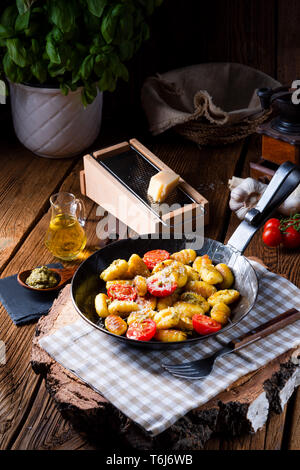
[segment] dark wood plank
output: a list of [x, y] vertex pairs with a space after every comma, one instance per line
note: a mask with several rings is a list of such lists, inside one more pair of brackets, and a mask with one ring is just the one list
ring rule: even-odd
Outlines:
[[69, 422], [62, 418], [61, 414], [56, 408], [52, 399], [47, 391], [43, 382], [38, 391], [34, 404], [31, 408], [29, 413], [16, 439], [11, 448], [13, 450], [91, 450], [93, 448], [86, 440], [73, 430]]
[[299, 24], [300, 12], [300, 5], [298, 0], [290, 0], [287, 2], [284, 0], [278, 0], [278, 48], [277, 52], [278, 56], [277, 58], [278, 64], [278, 79], [284, 84], [291, 85], [294, 80], [300, 78], [300, 62], [298, 54], [300, 46]]
[[276, 3], [272, 0], [254, 0], [241, 2], [237, 0], [205, 2], [201, 2], [201, 16], [204, 20], [200, 29], [200, 43], [205, 49], [205, 61], [210, 62], [218, 61], [225, 62], [239, 62], [261, 70], [272, 76], [275, 74], [275, 43], [276, 39], [275, 22]]
[[287, 441], [287, 448], [290, 450], [300, 450], [300, 390], [299, 388], [295, 395], [294, 399], [288, 406], [289, 410], [288, 410], [291, 417], [290, 426], [287, 431], [288, 436]]
[[271, 418], [268, 422], [266, 426], [265, 435], [265, 450], [281, 450], [282, 446], [285, 424], [286, 426], [286, 406], [283, 413], [279, 415], [273, 414]]

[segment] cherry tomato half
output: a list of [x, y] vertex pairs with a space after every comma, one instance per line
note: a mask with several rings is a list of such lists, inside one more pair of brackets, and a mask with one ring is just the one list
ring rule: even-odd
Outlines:
[[275, 218], [271, 218], [273, 219], [268, 220], [264, 226], [264, 231], [269, 228], [279, 228], [281, 224], [280, 220]]
[[206, 335], [214, 333], [220, 330], [222, 327], [221, 323], [220, 323], [205, 315], [199, 314], [195, 314], [192, 319], [193, 325], [194, 330], [199, 334], [202, 335]]
[[154, 296], [157, 297], [166, 297], [174, 293], [174, 292], [177, 288], [177, 283], [170, 278], [163, 280], [158, 276], [151, 279], [147, 282], [148, 291]]
[[283, 245], [287, 248], [294, 249], [300, 247], [300, 232], [298, 232], [293, 226], [287, 228], [285, 232], [283, 234]]
[[149, 319], [146, 319], [140, 322], [138, 321], [131, 324], [128, 329], [126, 335], [129, 339], [133, 339], [141, 341], [150, 341], [153, 337], [155, 335], [156, 329], [156, 324], [153, 320]]
[[143, 260], [146, 265], [147, 265], [148, 269], [152, 270], [157, 264], [170, 258], [170, 254], [165, 250], [157, 249], [158, 250], [153, 250], [148, 252], [144, 254]]
[[283, 237], [281, 232], [279, 228], [274, 228], [270, 227], [272, 228], [266, 228], [263, 233], [263, 241], [267, 246], [271, 247], [275, 247], [279, 246], [282, 242], [283, 241]]
[[126, 301], [133, 301], [137, 298], [137, 293], [134, 287], [130, 285], [124, 284], [119, 284], [117, 283], [110, 286], [107, 291], [108, 296], [113, 300]]

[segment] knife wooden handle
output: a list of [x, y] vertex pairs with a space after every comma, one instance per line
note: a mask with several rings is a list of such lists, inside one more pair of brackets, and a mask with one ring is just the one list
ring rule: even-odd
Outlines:
[[230, 341], [234, 345], [234, 350], [240, 349], [248, 344], [265, 337], [295, 322], [300, 319], [300, 312], [295, 309], [291, 309], [291, 310], [279, 315], [266, 323], [261, 325], [257, 328], [247, 333], [243, 336], [235, 340]]

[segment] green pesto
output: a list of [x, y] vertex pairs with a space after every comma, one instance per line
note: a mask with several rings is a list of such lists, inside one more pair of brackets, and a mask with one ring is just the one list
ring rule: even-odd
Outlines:
[[43, 267], [33, 269], [31, 272], [30, 276], [26, 279], [26, 284], [31, 287], [33, 287], [39, 289], [45, 289], [54, 287], [58, 284], [58, 280], [55, 274], [49, 269], [45, 266], [41, 266]]

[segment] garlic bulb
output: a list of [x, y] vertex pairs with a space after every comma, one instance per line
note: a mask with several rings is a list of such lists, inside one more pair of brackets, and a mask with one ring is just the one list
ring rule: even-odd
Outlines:
[[[231, 196], [229, 205], [231, 210], [235, 212], [237, 216], [242, 221], [249, 210], [256, 206], [259, 200], [266, 189], [266, 185], [252, 178], [248, 178], [244, 180], [243, 179], [242, 183], [235, 187], [231, 192]], [[231, 184], [232, 186], [232, 179]]]
[[[243, 220], [247, 212], [251, 209], [256, 206], [263, 193], [265, 192], [267, 185], [251, 178], [243, 179], [233, 177], [229, 182], [229, 187], [231, 190], [230, 207], [232, 211], [234, 211], [239, 219]], [[293, 215], [300, 212], [300, 184], [295, 190], [278, 209], [281, 214], [287, 216]]]
[[296, 189], [282, 205], [280, 206], [279, 211], [282, 215], [288, 216], [296, 214], [300, 212], [300, 184]]
[[231, 191], [236, 187], [240, 185], [244, 180], [243, 178], [240, 178], [233, 176], [231, 180], [229, 180], [228, 184], [229, 188]]

